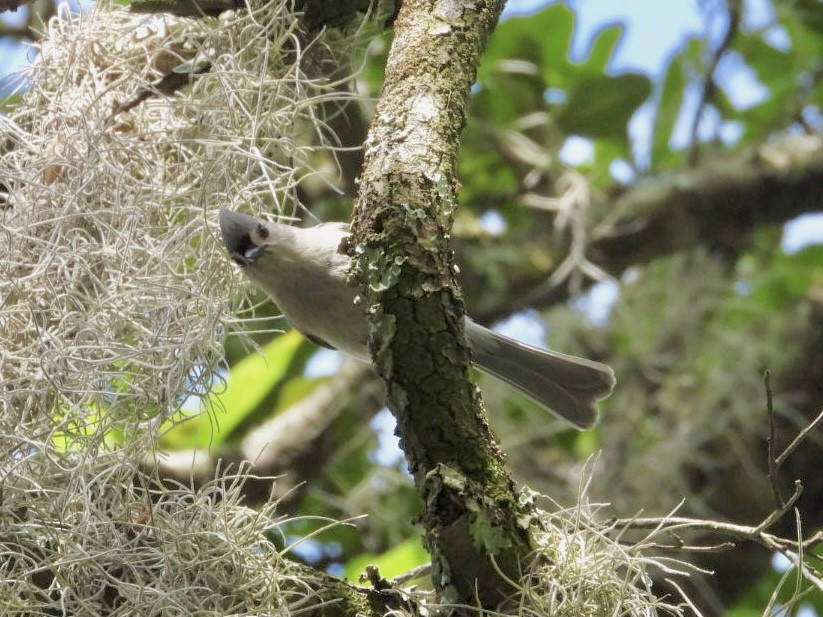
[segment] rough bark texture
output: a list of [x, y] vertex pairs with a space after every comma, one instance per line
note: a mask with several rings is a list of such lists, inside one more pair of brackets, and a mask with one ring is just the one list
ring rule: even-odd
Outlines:
[[454, 199], [454, 175], [459, 135], [464, 123], [468, 96], [480, 53], [502, 9], [502, 2], [439, 2], [420, 0], [404, 3], [395, 23], [396, 36], [387, 64], [385, 85], [369, 135], [354, 222], [353, 254], [357, 256], [356, 274], [364, 289], [373, 327], [373, 356], [379, 371], [388, 383], [389, 404], [398, 419], [398, 430], [417, 486], [424, 501], [423, 524], [434, 567], [434, 583], [444, 601], [480, 602], [491, 607], [512, 590], [499, 571], [516, 580], [529, 552], [528, 534], [517, 522], [523, 514], [500, 454], [482, 414], [477, 391], [470, 379], [468, 351], [462, 336], [463, 304], [455, 281], [449, 237]]
[[293, 584], [295, 594], [304, 595], [308, 592], [315, 595], [301, 606], [301, 611], [310, 617], [350, 617], [357, 616], [380, 617], [390, 612], [405, 609], [409, 614], [413, 612], [414, 607], [400, 595], [392, 592], [368, 589], [350, 584], [344, 580], [320, 572], [313, 568], [294, 563], [289, 566], [294, 579], [283, 579], [284, 596], [288, 596]]

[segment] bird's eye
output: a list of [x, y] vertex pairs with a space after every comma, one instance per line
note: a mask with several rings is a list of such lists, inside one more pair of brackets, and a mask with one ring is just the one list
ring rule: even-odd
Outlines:
[[260, 238], [264, 240], [268, 238], [269, 234], [269, 230], [268, 229], [264, 224], [260, 223], [257, 227], [257, 232]]

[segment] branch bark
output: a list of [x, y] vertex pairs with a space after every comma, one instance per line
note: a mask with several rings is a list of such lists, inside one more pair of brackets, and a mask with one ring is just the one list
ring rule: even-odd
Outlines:
[[388, 62], [383, 92], [369, 134], [353, 225], [354, 235], [349, 250], [356, 259], [354, 275], [363, 289], [372, 324], [373, 356], [379, 373], [387, 381], [389, 405], [398, 420], [398, 432], [425, 509], [421, 518], [433, 563], [433, 580], [442, 600], [481, 604], [491, 608], [512, 591], [508, 579], [517, 580], [530, 552], [528, 532], [519, 521], [528, 520], [527, 507], [519, 504], [501, 454], [482, 415], [478, 392], [470, 380], [469, 357], [462, 330], [464, 312], [460, 293], [456, 285], [449, 237], [455, 196], [454, 179], [459, 134], [464, 124], [469, 92], [482, 49], [502, 10], [502, 1], [438, 2], [431, 0], [405, 1], [395, 23], [395, 38]]
[[380, 617], [390, 612], [402, 610], [409, 614], [417, 614], [416, 607], [402, 595], [390, 589], [386, 590], [370, 589], [352, 584], [337, 577], [332, 576], [313, 568], [293, 562], [288, 565], [293, 578], [285, 577], [282, 584], [284, 597], [288, 598], [291, 591], [300, 599], [292, 608], [311, 617], [350, 617], [357, 616]]

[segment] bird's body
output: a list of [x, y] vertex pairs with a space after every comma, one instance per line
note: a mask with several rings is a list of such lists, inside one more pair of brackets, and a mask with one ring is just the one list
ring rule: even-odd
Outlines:
[[[368, 346], [369, 328], [363, 309], [356, 304], [357, 289], [346, 283], [351, 259], [340, 251], [341, 242], [349, 235], [349, 226], [342, 223], [326, 223], [303, 229], [277, 223], [260, 221], [246, 215], [220, 209], [220, 224], [225, 244], [231, 256], [253, 283], [265, 291], [277, 305], [291, 325], [318, 344], [337, 349], [360, 360], [370, 361]], [[612, 369], [603, 364], [525, 345], [495, 333], [467, 319], [465, 331], [474, 362], [479, 368], [505, 381], [579, 428], [589, 428], [597, 419], [596, 400], [607, 396], [615, 385]]]

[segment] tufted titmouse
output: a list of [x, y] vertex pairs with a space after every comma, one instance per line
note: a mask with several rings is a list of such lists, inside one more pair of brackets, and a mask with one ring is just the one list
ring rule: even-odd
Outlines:
[[[319, 345], [339, 350], [360, 360], [370, 361], [368, 346], [369, 329], [363, 309], [355, 304], [357, 289], [346, 283], [351, 259], [340, 251], [341, 242], [349, 233], [349, 225], [342, 223], [327, 223], [308, 228], [298, 228], [274, 222], [266, 222], [222, 208], [218, 217], [224, 242], [231, 257], [249, 278], [275, 302], [290, 324]], [[596, 401], [610, 394], [615, 382], [613, 371], [604, 364], [526, 345], [505, 337], [466, 319], [465, 334], [476, 367], [508, 383], [532, 399], [581, 430], [593, 426], [597, 419]]]

